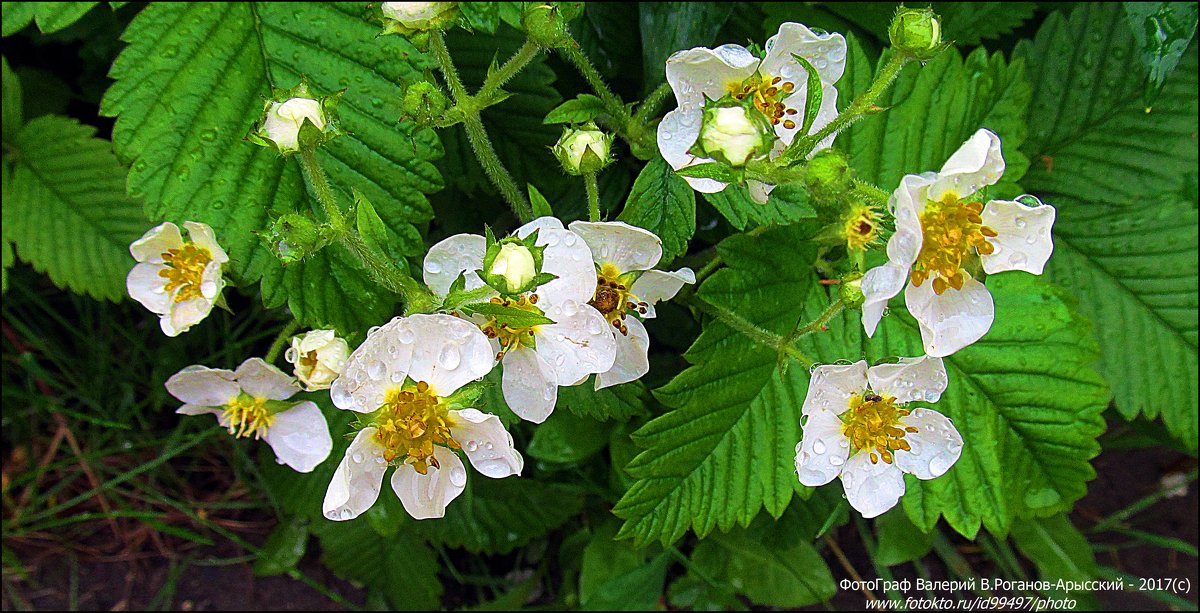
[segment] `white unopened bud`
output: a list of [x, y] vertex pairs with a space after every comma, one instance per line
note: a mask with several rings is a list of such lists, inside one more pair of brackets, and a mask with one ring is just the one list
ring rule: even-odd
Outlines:
[[763, 153], [764, 135], [760, 123], [755, 122], [745, 107], [739, 106], [713, 108], [706, 111], [700, 134], [700, 145], [709, 157], [725, 162], [733, 166], [743, 166], [749, 159]]
[[500, 250], [488, 272], [490, 276], [503, 278], [509, 292], [515, 293], [528, 286], [537, 274], [535, 261], [533, 255], [526, 246], [515, 243], [505, 243], [500, 246]]
[[606, 166], [611, 162], [611, 147], [614, 137], [598, 129], [593, 122], [578, 128], [567, 128], [552, 150], [568, 174], [577, 175], [597, 172]]
[[274, 102], [270, 104], [262, 125], [264, 136], [275, 143], [281, 152], [298, 151], [300, 129], [306, 119], [319, 129], [324, 130], [326, 124], [319, 101], [313, 99], [296, 97], [283, 102]]
[[294, 365], [294, 374], [305, 386], [307, 391], [328, 389], [334, 380], [339, 376], [350, 353], [349, 345], [344, 339], [337, 337], [334, 330], [315, 330], [292, 338], [292, 344], [285, 354], [285, 359]]

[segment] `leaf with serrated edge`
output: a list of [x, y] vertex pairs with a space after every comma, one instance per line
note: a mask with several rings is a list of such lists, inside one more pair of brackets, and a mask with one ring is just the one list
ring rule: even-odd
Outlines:
[[645, 166], [635, 181], [625, 205], [618, 219], [655, 233], [663, 241], [663, 255], [661, 263], [665, 264], [686, 252], [687, 244], [695, 231], [695, 193], [688, 184], [673, 171], [660, 156]]

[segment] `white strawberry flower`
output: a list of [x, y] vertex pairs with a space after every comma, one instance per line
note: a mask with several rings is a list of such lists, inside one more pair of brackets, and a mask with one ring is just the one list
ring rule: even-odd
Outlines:
[[945, 474], [961, 455], [963, 444], [961, 436], [948, 418], [928, 408], [905, 406], [913, 402], [936, 403], [948, 385], [947, 373], [940, 358], [923, 356], [918, 358], [901, 358], [899, 363], [877, 365], [868, 369], [865, 361], [847, 365], [823, 365], [813, 371], [803, 409], [803, 437], [796, 447], [796, 469], [800, 483], [813, 487], [823, 485], [840, 476], [848, 502], [866, 518], [876, 517], [894, 506], [905, 491], [904, 472], [923, 480], [933, 479]]
[[300, 390], [291, 377], [259, 358], [250, 358], [242, 363], [236, 371], [214, 369], [199, 365], [186, 367], [167, 380], [166, 388], [173, 396], [185, 403], [176, 413], [187, 415], [214, 414], [221, 425], [237, 438], [252, 437], [263, 440], [273, 449], [279, 462], [303, 473], [310, 472], [328, 457], [332, 448], [332, 441], [325, 418], [315, 403], [307, 401], [297, 403], [285, 402]]
[[464, 490], [467, 477], [464, 465], [455, 450], [461, 449], [478, 472], [493, 479], [521, 474], [524, 459], [514, 448], [513, 439], [497, 417], [463, 405], [470, 402], [455, 394], [465, 385], [486, 375], [496, 363], [488, 340], [474, 324], [449, 314], [400, 316], [374, 331], [351, 355], [343, 371], [331, 388], [331, 397], [337, 408], [359, 412], [359, 424], [364, 425], [348, 448], [331, 481], [323, 503], [323, 514], [333, 520], [351, 520], [370, 508], [378, 498], [386, 469], [395, 466], [390, 483], [408, 513], [416, 519], [444, 517], [446, 506]]
[[1000, 140], [994, 133], [981, 128], [954, 153], [939, 172], [905, 176], [887, 203], [895, 218], [896, 231], [887, 243], [888, 262], [867, 272], [862, 280], [863, 295], [862, 320], [868, 335], [873, 335], [888, 301], [904, 289], [907, 308], [918, 323], [927, 355], [945, 357], [977, 341], [988, 331], [994, 320], [994, 302], [988, 289], [965, 269], [978, 257], [984, 272], [991, 274], [1016, 269], [1040, 275], [1053, 250], [1051, 232], [1056, 210], [1032, 197], [1022, 197], [1038, 204], [1032, 207], [1017, 201], [991, 200], [984, 204], [970, 197], [981, 189], [997, 183], [1005, 169]]
[[686, 267], [674, 272], [651, 270], [662, 258], [662, 240], [652, 232], [621, 222], [589, 222], [577, 221], [570, 224], [570, 229], [582, 237], [589, 247], [594, 261], [595, 293], [590, 302], [604, 317], [616, 342], [616, 358], [611, 367], [597, 375], [596, 390], [638, 379], [649, 371], [648, 353], [649, 336], [640, 318], [655, 318], [654, 303], [673, 298], [684, 284], [695, 284], [695, 272]]
[[313, 330], [304, 334], [292, 337], [291, 346], [285, 353], [285, 359], [294, 366], [294, 373], [297, 379], [305, 385], [306, 391], [327, 390], [340, 373], [350, 353], [349, 345], [345, 340], [336, 336], [335, 330]]
[[[809, 133], [819, 131], [836, 117], [837, 90], [834, 85], [844, 73], [847, 49], [844, 37], [837, 33], [817, 34], [802, 24], [782, 23], [777, 34], [766, 42], [766, 56], [761, 60], [744, 47], [732, 43], [713, 49], [700, 47], [677, 52], [666, 61], [666, 76], [676, 96], [678, 108], [665, 115], [657, 130], [657, 142], [662, 156], [675, 169], [714, 161], [690, 153], [700, 134], [706, 99], [717, 100], [727, 95], [742, 99], [751, 98], [755, 107], [762, 111], [773, 125], [778, 139], [770, 155], [777, 156], [792, 142], [804, 121], [807, 98], [807, 70], [792, 55], [803, 57], [818, 71], [822, 86], [821, 104]], [[684, 177], [693, 188], [705, 194], [722, 191], [728, 184], [713, 179]], [[751, 196], [758, 202], [765, 203], [774, 186], [751, 180], [747, 182]], [[832, 135], [814, 148], [814, 152], [829, 147], [833, 139]]]
[[[494, 318], [477, 318], [483, 330], [492, 341], [494, 353], [503, 365], [502, 389], [506, 402], [515, 414], [526, 420], [540, 424], [554, 411], [558, 387], [575, 385], [590, 374], [609, 371], [617, 355], [617, 342], [609, 332], [608, 323], [600, 312], [588, 304], [595, 292], [597, 280], [588, 244], [577, 234], [564, 228], [560, 220], [550, 217], [542, 217], [518, 228], [514, 234], [523, 239], [538, 230], [536, 246], [545, 247], [541, 272], [554, 274], [557, 278], [515, 297], [493, 297], [491, 302], [525, 310], [539, 309], [555, 323], [518, 328], [498, 324]], [[461, 234], [444, 239], [430, 249], [424, 261], [424, 282], [437, 296], [446, 296], [454, 280], [465, 273], [467, 290], [483, 287], [484, 283], [475, 272], [481, 268], [486, 249], [486, 239], [480, 235]]]
[[151, 311], [159, 315], [161, 328], [166, 335], [173, 337], [184, 332], [207, 316], [218, 299], [225, 282], [222, 276], [222, 268], [229, 258], [216, 241], [211, 227], [205, 224], [191, 221], [183, 223], [191, 240], [184, 241], [177, 225], [166, 222], [152, 229], [130, 245], [130, 252], [139, 263], [127, 275], [127, 292], [136, 300]]
[[323, 130], [325, 126], [325, 119], [320, 102], [312, 98], [294, 97], [285, 101], [269, 103], [263, 121], [262, 130], [266, 138], [274, 142], [280, 151], [287, 152], [299, 151], [299, 133], [304, 121], [308, 120], [317, 128]]
[[434, 29], [439, 29], [447, 25], [457, 17], [458, 13], [455, 2], [383, 2], [380, 6], [385, 25], [384, 33], [393, 33], [405, 35], [411, 35]]

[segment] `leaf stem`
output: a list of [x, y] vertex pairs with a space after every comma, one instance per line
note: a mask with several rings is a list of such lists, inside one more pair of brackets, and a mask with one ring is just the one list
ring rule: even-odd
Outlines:
[[652, 139], [648, 140], [648, 134], [642, 121], [635, 119], [621, 98], [611, 91], [596, 68], [582, 51], [576, 41], [572, 40], [557, 49], [559, 53], [570, 63], [575, 66], [588, 83], [605, 106], [605, 111], [613, 120], [611, 127], [625, 140], [631, 145], [637, 145], [642, 148], [655, 149], [657, 144]]
[[812, 321], [802, 326], [797, 321], [797, 326], [792, 332], [788, 334], [785, 340], [789, 343], [796, 339], [815, 332], [820, 331], [839, 313], [844, 309], [845, 305], [840, 298], [828, 306], [819, 316]]
[[335, 232], [340, 235], [348, 231], [345, 218], [337, 203], [336, 199], [327, 177], [316, 157], [315, 147], [301, 150], [300, 155], [301, 169], [316, 195], [318, 201]]
[[694, 295], [687, 301], [700, 310], [709, 314], [730, 327], [758, 343], [773, 348], [778, 352], [799, 362], [807, 368], [813, 367], [815, 362], [783, 337], [768, 330], [764, 329], [727, 308], [708, 302], [698, 295]]
[[669, 83], [664, 81], [650, 94], [642, 101], [634, 115], [634, 119], [640, 124], [645, 125], [651, 116], [656, 115], [661, 105], [673, 91]]
[[278, 357], [288, 339], [297, 331], [300, 326], [300, 321], [293, 320], [282, 328], [270, 347], [264, 358], [268, 364], [272, 364]]
[[594, 222], [600, 221], [599, 198], [598, 184], [595, 172], [588, 172], [583, 175], [587, 194], [589, 217], [589, 221]]
[[498, 69], [489, 75], [475, 96], [480, 102], [481, 106], [490, 106], [490, 100], [506, 82], [515, 76], [535, 58], [540, 51], [540, 47], [531, 40], [527, 39], [523, 45]]

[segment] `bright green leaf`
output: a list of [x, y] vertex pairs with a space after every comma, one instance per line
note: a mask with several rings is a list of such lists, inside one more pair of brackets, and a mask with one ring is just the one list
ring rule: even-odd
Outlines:
[[808, 194], [802, 187], [790, 185], [780, 186], [773, 190], [766, 204], [759, 204], [753, 201], [745, 187], [731, 184], [720, 192], [703, 194], [703, 198], [711, 204], [738, 230], [744, 230], [753, 225], [787, 225], [801, 220], [815, 217], [816, 213], [808, 202]]
[[1198, 17], [1197, 5], [1193, 2], [1124, 2], [1124, 7], [1132, 33], [1140, 51], [1140, 58], [1149, 73], [1143, 100], [1146, 106], [1152, 106], [1168, 76], [1173, 72], [1196, 33]]
[[931, 535], [921, 531], [907, 517], [903, 509], [896, 507], [875, 519], [877, 538], [877, 546], [874, 561], [882, 566], [893, 566], [921, 559], [931, 551], [933, 542]]
[[581, 94], [576, 98], [565, 102], [548, 113], [543, 122], [547, 124], [576, 123], [582, 123], [592, 120], [605, 111], [603, 102], [596, 96], [589, 94]]
[[665, 62], [672, 53], [698, 46], [714, 46], [715, 38], [735, 6], [730, 3], [702, 2], [654, 2], [638, 4], [643, 57], [642, 61], [645, 90], [649, 92], [665, 81]]
[[677, 175], [662, 158], [656, 158], [645, 166], [635, 181], [619, 220], [648, 230], [659, 236], [663, 243], [663, 256], [661, 264], [666, 264], [686, 252], [688, 243], [695, 231], [695, 193], [687, 183]]
[[[1066, 581], [1077, 582], [1086, 582], [1097, 578], [1096, 561], [1090, 545], [1085, 537], [1072, 523], [1067, 516], [1061, 514], [1049, 518], [1017, 521], [1013, 526], [1011, 536], [1018, 549], [1037, 567], [1039, 580], [1050, 582]], [[1047, 595], [1054, 598], [1090, 598], [1092, 594], [1080, 591], [1049, 590]]]
[[832, 575], [821, 556], [809, 542], [799, 539], [779, 539], [751, 530], [735, 530], [727, 534], [717, 534], [699, 543], [692, 555], [694, 565], [719, 581], [726, 582], [756, 605], [773, 607], [794, 608], [810, 605], [829, 600], [837, 591]]
[[639, 380], [629, 383], [605, 388], [600, 390], [594, 390], [590, 382], [575, 386], [559, 388], [558, 405], [567, 409], [579, 416], [600, 420], [626, 421], [636, 415], [646, 412], [645, 401], [646, 388]]
[[528, 456], [541, 461], [553, 464], [576, 464], [598, 453], [606, 444], [613, 426], [613, 422], [599, 422], [590, 418], [580, 417], [569, 411], [557, 411], [538, 427], [526, 450]]
[[2, 127], [3, 139], [6, 143], [16, 135], [23, 125], [22, 100], [22, 92], [20, 80], [15, 73], [11, 70], [6, 58], [0, 57], [0, 63], [2, 63], [3, 119]]

